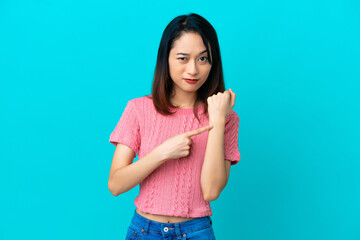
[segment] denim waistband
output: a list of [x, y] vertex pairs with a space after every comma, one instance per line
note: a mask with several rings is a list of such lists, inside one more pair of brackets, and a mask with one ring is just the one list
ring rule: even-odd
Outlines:
[[149, 230], [155, 233], [162, 233], [164, 237], [165, 235], [172, 236], [177, 235], [179, 236], [182, 234], [191, 232], [206, 228], [212, 225], [212, 221], [210, 216], [206, 216], [183, 221], [174, 223], [167, 223], [155, 221], [147, 218], [137, 213], [135, 208], [133, 217], [131, 221], [134, 225], [140, 228], [142, 233], [146, 235]]

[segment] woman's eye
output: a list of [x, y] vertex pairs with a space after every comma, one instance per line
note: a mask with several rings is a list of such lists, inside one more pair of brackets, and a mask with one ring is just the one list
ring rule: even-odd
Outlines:
[[181, 57], [177, 59], [183, 60], [187, 59], [185, 58], [187, 57]]
[[199, 58], [203, 60], [200, 61], [204, 61], [207, 60], [207, 57], [203, 57]]

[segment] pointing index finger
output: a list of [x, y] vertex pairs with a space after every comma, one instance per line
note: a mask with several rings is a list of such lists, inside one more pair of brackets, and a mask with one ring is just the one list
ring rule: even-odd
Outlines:
[[212, 128], [212, 126], [206, 126], [199, 128], [192, 131], [187, 132], [187, 136], [191, 137], [192, 136], [200, 134]]

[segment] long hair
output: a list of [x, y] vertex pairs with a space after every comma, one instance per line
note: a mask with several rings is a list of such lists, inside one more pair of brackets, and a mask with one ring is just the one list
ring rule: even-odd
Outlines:
[[[225, 90], [225, 86], [223, 78], [223, 73], [220, 49], [216, 32], [212, 25], [203, 17], [194, 13], [186, 15], [181, 15], [175, 18], [168, 24], [163, 33], [159, 46], [152, 90], [152, 94], [146, 97], [152, 98], [154, 106], [159, 113], [163, 115], [170, 115], [174, 113], [170, 111], [169, 106], [174, 108], [177, 106], [171, 105], [170, 98], [173, 91], [173, 84], [169, 72], [169, 65], [168, 60], [170, 51], [172, 48], [175, 41], [180, 38], [183, 33], [198, 33], [201, 37], [208, 53], [208, 60], [211, 65], [211, 69], [208, 78], [204, 83], [197, 91], [197, 98], [195, 103], [204, 103], [204, 114], [208, 114], [207, 107], [208, 109], [207, 98], [212, 95]], [[194, 114], [199, 122], [199, 119], [194, 107]]]

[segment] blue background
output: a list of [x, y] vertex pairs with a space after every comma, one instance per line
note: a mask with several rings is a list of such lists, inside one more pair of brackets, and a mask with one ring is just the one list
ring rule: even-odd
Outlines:
[[212, 203], [214, 228], [217, 239], [265, 239], [269, 240], [308, 239], [360, 239], [360, 204], [359, 149], [360, 143], [359, 112], [360, 74], [360, 2], [356, 0], [300, 1], [158, 1], [153, 2], [141, 1], [124, 2], [111, 0], [69, 1], [33, 0], [1, 0], [0, 5], [0, 98], [1, 104], [0, 239], [124, 239], [135, 207], [132, 202], [139, 192], [137, 187], [117, 197], [112, 196], [107, 185], [111, 161], [115, 147], [108, 142], [110, 134], [117, 124], [128, 100], [150, 93], [159, 42], [164, 28], [177, 15], [195, 12], [207, 18], [217, 31], [222, 54], [226, 89], [231, 87], [237, 95], [234, 109], [240, 117], [239, 146], [241, 157], [240, 163], [232, 167], [228, 184], [218, 199]]

